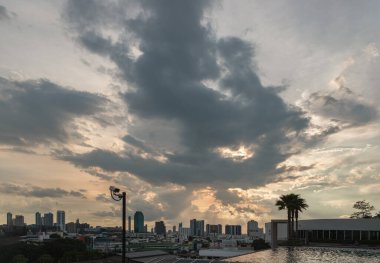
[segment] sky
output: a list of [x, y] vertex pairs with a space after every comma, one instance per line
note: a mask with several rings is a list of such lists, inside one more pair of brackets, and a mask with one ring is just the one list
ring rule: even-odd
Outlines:
[[6, 212], [24, 215], [27, 223], [34, 223], [34, 213], [65, 210], [67, 223], [78, 219], [93, 225], [113, 226], [120, 225], [121, 205], [110, 198], [108, 189], [111, 184], [118, 187], [127, 193], [127, 214], [132, 216], [137, 209], [143, 212], [149, 228], [157, 221], [164, 220], [169, 227], [182, 221], [187, 227], [191, 218], [203, 219], [210, 224], [242, 224], [244, 232], [248, 220], [257, 220], [260, 226], [274, 218], [285, 218], [286, 214], [273, 205], [280, 195], [291, 193], [300, 194], [310, 206], [300, 219], [323, 218], [346, 218], [353, 212], [352, 205], [359, 200], [367, 200], [379, 210], [380, 164], [379, 150], [380, 136], [379, 104], [380, 36], [380, 1], [303, 1], [299, 0], [271, 1], [126, 1], [120, 0], [36, 1], [0, 0], [0, 214], [0, 224], [6, 222]]

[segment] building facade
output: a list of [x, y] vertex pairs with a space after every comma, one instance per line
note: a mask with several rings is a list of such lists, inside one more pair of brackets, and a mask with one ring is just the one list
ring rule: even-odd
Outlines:
[[207, 224], [206, 225], [206, 234], [209, 235], [218, 235], [222, 234], [222, 225], [220, 224], [215, 225]]
[[226, 225], [225, 228], [225, 234], [228, 235], [241, 235], [241, 225]]
[[143, 233], [145, 232], [144, 223], [144, 216], [142, 212], [140, 211], [136, 211], [134, 215], [134, 232], [137, 233]]
[[39, 227], [42, 226], [42, 219], [41, 214], [40, 212], [36, 212], [35, 215], [35, 225]]
[[57, 212], [57, 227], [60, 229], [58, 230], [64, 231], [65, 229], [65, 211], [59, 210]]
[[191, 220], [190, 221], [190, 231], [192, 236], [204, 236], [205, 232], [204, 227], [204, 220], [201, 220], [193, 219]]
[[13, 217], [12, 213], [8, 212], [7, 215], [7, 226], [9, 227], [13, 225]]
[[54, 218], [53, 213], [52, 213], [48, 212], [50, 213], [45, 213], [43, 219], [43, 225], [48, 228], [52, 228], [54, 225], [54, 220], [53, 220]]
[[[380, 218], [374, 218], [370, 219], [324, 219], [302, 220], [299, 221], [298, 228], [296, 235], [298, 239], [305, 240], [305, 242], [335, 242], [339, 243], [350, 242], [356, 242], [363, 243], [380, 241]], [[272, 245], [278, 241], [287, 239], [287, 227], [286, 220], [271, 220], [273, 221], [265, 224], [265, 239]], [[282, 221], [282, 224], [277, 224], [277, 221]], [[271, 229], [275, 227], [275, 231]]]
[[68, 222], [70, 223], [67, 223], [65, 228], [68, 234], [69, 233], [77, 233], [76, 223], [72, 222]]
[[264, 236], [263, 229], [258, 227], [258, 222], [257, 222], [254, 220], [249, 220], [247, 224], [247, 235], [254, 238], [255, 239], [264, 238]]
[[24, 216], [22, 215], [16, 215], [15, 218], [15, 224], [13, 225], [18, 226], [24, 226], [25, 224], [24, 220]]

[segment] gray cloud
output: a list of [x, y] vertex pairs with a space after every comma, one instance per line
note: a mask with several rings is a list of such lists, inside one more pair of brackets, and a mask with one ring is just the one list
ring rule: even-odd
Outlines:
[[95, 211], [97, 212], [93, 212], [92, 215], [94, 215], [94, 216], [103, 218], [108, 217], [117, 217], [121, 216], [119, 215], [120, 213], [115, 212], [117, 211]]
[[[107, 171], [127, 171], [135, 174], [149, 182], [161, 183], [170, 182], [183, 184], [213, 182], [233, 182], [237, 184], [260, 184], [273, 178], [276, 172], [276, 165], [290, 156], [291, 152], [281, 151], [289, 141], [287, 134], [294, 132], [298, 134], [308, 125], [308, 121], [298, 109], [286, 105], [276, 92], [274, 87], [264, 87], [254, 70], [253, 55], [253, 47], [242, 39], [236, 38], [217, 39], [204, 17], [204, 12], [209, 7], [211, 2], [201, 1], [181, 2], [175, 1], [148, 1], [135, 3], [133, 16], [120, 1], [108, 7], [99, 1], [79, 2], [69, 0], [66, 11], [66, 17], [79, 42], [90, 51], [109, 58], [118, 66], [121, 78], [133, 87], [122, 95], [130, 113], [138, 117], [139, 121], [160, 119], [165, 120], [175, 120], [181, 146], [171, 154], [165, 154], [166, 162], [145, 158], [125, 152], [118, 154], [102, 150], [96, 150], [86, 154], [62, 157], [80, 166], [85, 167], [97, 166]], [[255, 153], [253, 157], [239, 163], [223, 158], [214, 151], [221, 147], [237, 148], [241, 145], [251, 145], [255, 144]], [[124, 136], [124, 140], [133, 146], [148, 150], [141, 140], [136, 139], [133, 135]], [[142, 54], [137, 57], [131, 56], [132, 45], [137, 45]], [[106, 15], [112, 11], [113, 17], [102, 18], [96, 15], [101, 9]], [[113, 30], [117, 29], [117, 37], [105, 34], [106, 29]], [[206, 85], [207, 81], [211, 81], [218, 85], [216, 89]], [[87, 18], [83, 19], [82, 10]], [[139, 13], [138, 8], [145, 10]], [[86, 10], [94, 10], [93, 14]]]
[[16, 15], [14, 14], [10, 14], [6, 7], [1, 5], [0, 6], [0, 21], [3, 20], [8, 20], [12, 18], [12, 16]]
[[66, 142], [72, 137], [80, 137], [81, 135], [75, 132], [75, 127], [70, 126], [75, 117], [90, 117], [102, 111], [106, 101], [103, 97], [90, 93], [71, 90], [67, 89], [45, 80], [31, 81], [11, 81], [0, 77], [0, 143], [11, 145], [24, 145], [42, 143], [48, 143], [49, 141]]
[[236, 193], [223, 189], [217, 189], [215, 193], [215, 197], [220, 201], [221, 201], [223, 205], [230, 204], [237, 204], [241, 202], [242, 200]]
[[31, 186], [29, 185], [25, 186], [7, 183], [2, 183], [4, 184], [0, 184], [0, 189], [1, 193], [9, 194], [13, 194], [20, 195], [26, 197], [31, 197], [42, 198], [46, 197], [53, 198], [60, 198], [69, 196], [82, 198], [84, 199], [86, 198], [81, 191], [75, 191], [73, 190], [69, 191], [58, 187], [56, 188], [44, 188], [35, 186]]
[[306, 99], [302, 103], [305, 109], [313, 114], [319, 115], [339, 123], [357, 126], [366, 124], [377, 119], [378, 115], [377, 108], [363, 100], [363, 99], [348, 88], [344, 86], [341, 79], [338, 77], [335, 81], [339, 85], [337, 89], [325, 92], [322, 91], [313, 93]]

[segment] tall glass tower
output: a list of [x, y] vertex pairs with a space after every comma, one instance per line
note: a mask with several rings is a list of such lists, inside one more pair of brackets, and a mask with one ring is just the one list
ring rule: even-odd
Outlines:
[[143, 233], [144, 231], [144, 216], [142, 212], [140, 211], [136, 211], [134, 215], [134, 232], [137, 233]]
[[65, 211], [59, 210], [57, 212], [57, 225], [61, 231], [64, 231], [65, 229]]
[[35, 222], [36, 226], [42, 226], [42, 219], [41, 214], [40, 212], [36, 212], [35, 215]]

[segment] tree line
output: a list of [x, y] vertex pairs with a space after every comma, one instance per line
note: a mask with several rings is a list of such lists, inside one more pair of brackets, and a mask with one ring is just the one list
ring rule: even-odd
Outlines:
[[357, 210], [357, 211], [351, 214], [350, 218], [358, 219], [361, 218], [380, 218], [380, 211], [378, 212], [374, 215], [372, 213], [375, 209], [375, 207], [365, 200], [360, 200], [362, 201], [357, 201], [353, 206], [353, 208]]

